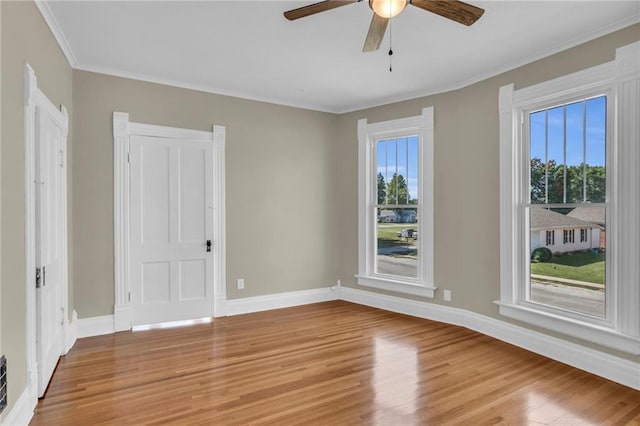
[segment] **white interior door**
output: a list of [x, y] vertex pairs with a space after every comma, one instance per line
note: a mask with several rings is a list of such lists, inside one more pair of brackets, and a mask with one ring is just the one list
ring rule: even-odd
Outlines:
[[132, 136], [130, 141], [131, 163], [131, 300], [133, 310], [132, 323], [138, 325], [213, 316], [214, 296], [213, 251], [211, 244], [213, 236], [213, 151], [212, 142], [141, 136]]
[[40, 397], [44, 394], [63, 350], [63, 315], [62, 286], [63, 266], [62, 262], [64, 221], [63, 207], [64, 199], [62, 186], [65, 181], [64, 176], [65, 171], [63, 131], [47, 109], [36, 107], [35, 128], [36, 242], [36, 359], [38, 367], [38, 393]]

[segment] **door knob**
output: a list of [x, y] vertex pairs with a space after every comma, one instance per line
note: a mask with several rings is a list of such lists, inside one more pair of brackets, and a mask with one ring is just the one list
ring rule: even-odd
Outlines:
[[212, 242], [211, 240], [207, 240], [206, 243], [206, 250], [207, 252], [211, 252]]

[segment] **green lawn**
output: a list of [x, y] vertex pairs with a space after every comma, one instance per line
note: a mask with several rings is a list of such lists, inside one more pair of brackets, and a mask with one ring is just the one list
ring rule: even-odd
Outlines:
[[[418, 230], [417, 223], [410, 223], [398, 224], [392, 223], [394, 224], [377, 224], [378, 242], [378, 247], [406, 246], [408, 244], [406, 240], [397, 236], [397, 234], [403, 229], [410, 228]], [[413, 238], [409, 238], [410, 243], [414, 242]]]
[[589, 253], [578, 253], [570, 255], [564, 255], [552, 258], [549, 262], [531, 263], [531, 273], [536, 274], [582, 281], [601, 284], [605, 284], [605, 253], [600, 253], [595, 254]]

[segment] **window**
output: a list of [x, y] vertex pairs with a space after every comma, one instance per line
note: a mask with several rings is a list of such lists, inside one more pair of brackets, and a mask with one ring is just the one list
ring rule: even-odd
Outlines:
[[571, 229], [572, 230], [564, 230], [563, 233], [563, 243], [566, 244], [570, 243], [574, 243], [575, 235], [575, 230]]
[[[640, 253], [637, 241], [639, 227], [640, 176], [636, 164], [639, 160], [637, 113], [640, 64], [637, 60], [640, 42], [618, 49], [615, 61], [537, 85], [517, 90], [511, 85], [500, 89], [501, 237], [501, 281], [499, 307], [503, 315], [634, 354], [640, 354], [640, 318], [637, 307], [640, 302], [639, 270], [636, 264]], [[544, 243], [553, 246], [553, 228], [562, 230], [563, 245], [554, 246], [552, 258], [547, 261], [531, 254]], [[576, 229], [580, 229], [580, 239], [576, 240]]]
[[551, 246], [555, 245], [555, 231], [551, 230], [552, 231], [546, 231], [546, 246]]
[[366, 119], [358, 121], [359, 158], [359, 261], [357, 279], [359, 285], [430, 297], [434, 297], [433, 269], [433, 108], [425, 108], [421, 116], [368, 124]]
[[417, 261], [420, 255], [417, 241], [419, 233], [417, 220], [421, 209], [418, 205], [419, 196], [418, 163], [418, 135], [411, 135], [406, 137], [378, 140], [374, 148], [377, 166], [376, 185], [377, 204], [373, 207], [376, 211], [377, 220], [375, 241], [376, 245], [375, 273], [383, 275], [417, 278]]

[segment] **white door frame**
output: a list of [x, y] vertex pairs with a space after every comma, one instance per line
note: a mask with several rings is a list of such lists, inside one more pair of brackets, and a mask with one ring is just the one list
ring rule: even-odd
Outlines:
[[37, 108], [47, 110], [62, 130], [62, 157], [65, 164], [65, 172], [62, 176], [59, 188], [62, 200], [63, 228], [61, 234], [61, 306], [63, 318], [61, 347], [64, 351], [59, 355], [63, 355], [71, 348], [77, 336], [69, 319], [68, 308], [68, 246], [67, 223], [67, 190], [66, 167], [67, 160], [68, 114], [66, 108], [61, 105], [59, 110], [38, 87], [35, 72], [29, 64], [25, 64], [24, 71], [24, 138], [25, 160], [25, 213], [26, 285], [27, 305], [26, 313], [27, 333], [27, 386], [30, 403], [34, 406], [37, 401], [38, 391], [38, 376], [36, 330], [36, 296], [35, 279], [36, 257], [36, 199], [35, 182], [36, 178], [35, 143], [35, 117]]
[[130, 153], [130, 136], [149, 136], [153, 137], [203, 140], [210, 141], [213, 145], [213, 165], [214, 171], [213, 194], [213, 212], [214, 299], [213, 316], [224, 316], [226, 301], [225, 256], [225, 170], [224, 166], [225, 152], [225, 126], [213, 125], [212, 132], [208, 132], [129, 122], [129, 113], [113, 112], [114, 159], [114, 255], [115, 259], [114, 282], [115, 303], [114, 308], [114, 331], [124, 331], [132, 328], [132, 313], [130, 277], [131, 256], [130, 249]]

